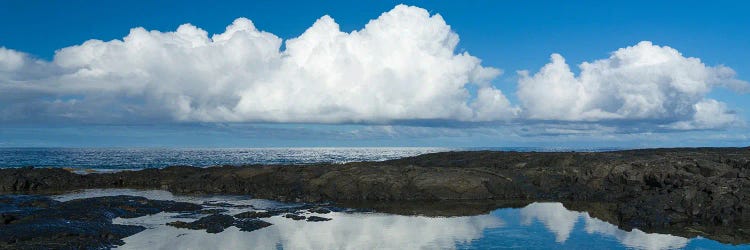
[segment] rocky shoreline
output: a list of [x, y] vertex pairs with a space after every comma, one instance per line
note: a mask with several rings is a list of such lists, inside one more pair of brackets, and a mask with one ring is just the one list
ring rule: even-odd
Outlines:
[[674, 231], [681, 228], [684, 235], [714, 235], [717, 240], [733, 243], [747, 243], [750, 236], [750, 148], [682, 148], [678, 149], [654, 149], [602, 152], [502, 152], [484, 151], [436, 153], [382, 162], [365, 162], [344, 164], [221, 166], [205, 168], [182, 166], [111, 173], [76, 174], [62, 169], [22, 168], [0, 170], [0, 193], [29, 194], [57, 193], [90, 188], [162, 189], [178, 194], [247, 194], [257, 198], [303, 202], [337, 202], [343, 204], [357, 204], [361, 207], [376, 207], [378, 203], [398, 202], [405, 203], [482, 204], [475, 210], [462, 204], [446, 210], [444, 214], [437, 208], [425, 213], [434, 215], [456, 215], [504, 206], [495, 201], [559, 201], [592, 214], [624, 229], [637, 228], [654, 231]]
[[[237, 227], [240, 231], [250, 232], [273, 225], [261, 219], [276, 216], [283, 216], [290, 219], [314, 222], [327, 221], [332, 219], [314, 215], [329, 213], [333, 211], [344, 211], [339, 208], [308, 204], [267, 210], [260, 212], [254, 206], [243, 206], [242, 209], [251, 210], [231, 216], [226, 214], [228, 208], [239, 208], [235, 205], [224, 203], [206, 203], [200, 204], [162, 200], [153, 200], [137, 196], [121, 195], [76, 199], [68, 201], [58, 201], [46, 196], [36, 195], [0, 195], [0, 249], [105, 249], [124, 244], [124, 238], [146, 230], [144, 226], [114, 224], [113, 218], [135, 218], [164, 212], [175, 214], [171, 222], [166, 223], [167, 226], [196, 230], [204, 230], [208, 233], [219, 233], [231, 226]], [[185, 218], [193, 221], [185, 222]]]

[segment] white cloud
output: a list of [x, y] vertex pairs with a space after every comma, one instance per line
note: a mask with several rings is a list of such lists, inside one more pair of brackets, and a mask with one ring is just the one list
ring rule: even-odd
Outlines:
[[743, 124], [744, 122], [735, 114], [729, 111], [724, 103], [711, 99], [706, 99], [694, 104], [694, 112], [692, 120], [676, 122], [667, 126], [672, 128], [682, 130], [701, 129], [722, 128], [734, 124]]
[[431, 15], [424, 9], [400, 5], [370, 22], [360, 30], [344, 33], [330, 16], [323, 16], [301, 35], [285, 41], [273, 34], [259, 30], [249, 19], [236, 19], [223, 33], [213, 35], [190, 24], [183, 24], [174, 32], [150, 31], [135, 27], [121, 40], [104, 41], [94, 40], [58, 50], [52, 61], [38, 60], [24, 53], [0, 47], [0, 121], [70, 121], [88, 123], [113, 123], [175, 121], [200, 122], [272, 122], [398, 124], [422, 124], [446, 120], [455, 123], [532, 125], [546, 123], [564, 133], [581, 131], [581, 127], [607, 127], [617, 131], [634, 131], [623, 127], [638, 127], [637, 131], [666, 130], [721, 129], [744, 123], [725, 103], [706, 97], [713, 88], [721, 86], [741, 93], [750, 92], [750, 84], [737, 79], [733, 70], [723, 66], [707, 67], [697, 58], [685, 57], [674, 49], [645, 42], [616, 51], [608, 58], [580, 64], [580, 74], [575, 75], [560, 54], [552, 54], [550, 63], [533, 75], [520, 70], [517, 95], [519, 103], [514, 105], [492, 82], [503, 71], [481, 65], [480, 59], [465, 52], [457, 53], [458, 36], [439, 14]]
[[[531, 75], [526, 71], [520, 71], [519, 85], [517, 94], [525, 111], [525, 116], [531, 119], [569, 121], [638, 120], [649, 120], [664, 124], [674, 122], [685, 122], [706, 128], [711, 127], [723, 127], [736, 120], [735, 115], [727, 110], [724, 105], [705, 97], [714, 86], [727, 86], [737, 90], [745, 88], [748, 83], [734, 79], [735, 72], [724, 66], [708, 67], [697, 58], [685, 57], [673, 48], [654, 45], [650, 42], [643, 41], [634, 46], [623, 48], [613, 52], [609, 58], [580, 64], [580, 74], [576, 76], [560, 54], [552, 54], [550, 63], [544, 66], [538, 73]], [[706, 116], [709, 111], [713, 115], [722, 117], [721, 121], [698, 120]]]
[[8, 49], [4, 47], [0, 47], [0, 72], [10, 72], [15, 71], [22, 67], [26, 59], [24, 54], [13, 50]]
[[[344, 33], [330, 16], [323, 16], [300, 36], [286, 41], [286, 50], [280, 51], [282, 39], [270, 33], [258, 30], [250, 20], [242, 18], [236, 20], [222, 33], [209, 37], [207, 32], [190, 24], [181, 25], [175, 32], [148, 31], [142, 28], [134, 28], [124, 39], [108, 41], [90, 40], [80, 45], [60, 49], [50, 63], [61, 70], [54, 78], [41, 78], [28, 75], [18, 80], [50, 89], [55, 96], [78, 95], [77, 105], [69, 105], [69, 113], [77, 113], [81, 105], [88, 105], [121, 108], [129, 115], [136, 116], [151, 112], [153, 116], [166, 115], [178, 121], [287, 122], [313, 122], [328, 123], [351, 122], [385, 123], [398, 120], [445, 119], [466, 121], [510, 119], [515, 112], [503, 95], [488, 82], [502, 72], [494, 68], [482, 67], [479, 59], [466, 53], [455, 53], [458, 37], [438, 14], [432, 16], [424, 9], [400, 5], [368, 23], [362, 30]], [[15, 72], [28, 60], [19, 52], [3, 49], [0, 53], [0, 70]], [[475, 85], [483, 94], [473, 102], [467, 85]], [[119, 99], [121, 104], [97, 105], [96, 99]], [[59, 106], [51, 101], [43, 104], [48, 109]]]

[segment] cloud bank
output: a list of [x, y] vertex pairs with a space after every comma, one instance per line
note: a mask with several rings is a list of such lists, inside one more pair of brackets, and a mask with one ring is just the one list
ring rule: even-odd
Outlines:
[[[79, 111], [104, 101], [105, 106], [116, 106], [121, 116], [164, 115], [179, 121], [280, 122], [311, 122], [322, 123], [365, 122], [376, 123], [411, 119], [495, 120], [512, 118], [515, 111], [502, 93], [488, 83], [501, 71], [488, 67], [481, 67], [479, 59], [467, 53], [455, 53], [458, 37], [438, 14], [431, 16], [425, 9], [400, 5], [369, 22], [363, 29], [349, 33], [343, 32], [331, 17], [324, 15], [300, 36], [286, 41], [286, 50], [280, 51], [282, 39], [270, 33], [258, 30], [249, 19], [239, 18], [226, 28], [224, 33], [208, 36], [208, 32], [189, 24], [182, 25], [174, 32], [149, 31], [135, 27], [124, 39], [110, 41], [90, 40], [80, 45], [59, 49], [52, 62], [36, 62], [25, 54], [3, 48], [0, 52], [0, 66], [5, 88], [20, 89], [30, 88], [50, 95], [50, 99], [37, 103], [27, 102], [17, 103], [3, 113], [32, 108], [48, 110], [66, 109], [73, 116], [87, 116]], [[468, 90], [468, 84], [478, 88], [481, 94], [472, 100]], [[31, 74], [40, 71], [55, 71], [45, 75]]]
[[267, 122], [392, 124], [402, 122], [443, 120], [469, 124], [542, 122], [553, 123], [629, 122], [646, 123], [658, 129], [681, 130], [726, 128], [744, 122], [725, 103], [706, 97], [712, 89], [720, 86], [743, 92], [750, 90], [746, 82], [736, 79], [734, 71], [724, 66], [706, 66], [698, 58], [684, 57], [675, 49], [646, 42], [617, 50], [608, 58], [580, 64], [580, 74], [575, 75], [561, 55], [553, 54], [550, 62], [534, 74], [520, 70], [516, 95], [519, 103], [514, 105], [492, 82], [503, 71], [482, 65], [480, 59], [466, 52], [456, 53], [459, 37], [439, 14], [431, 15], [422, 8], [400, 5], [369, 22], [360, 30], [343, 33], [333, 18], [324, 15], [298, 37], [285, 41], [271, 33], [260, 30], [248, 19], [238, 18], [220, 34], [209, 35], [206, 31], [189, 24], [183, 24], [174, 32], [150, 31], [135, 27], [121, 40], [90, 40], [79, 45], [59, 49], [51, 61], [39, 60], [19, 51], [0, 47], [0, 122], [69, 121], [85, 123], [172, 122]]
[[724, 127], [739, 121], [735, 114], [728, 110], [725, 104], [706, 97], [714, 86], [727, 86], [738, 88], [747, 84], [735, 79], [735, 72], [730, 68], [723, 66], [712, 67], [706, 66], [697, 58], [686, 58], [673, 48], [653, 45], [651, 42], [643, 41], [634, 46], [620, 49], [612, 53], [609, 58], [580, 64], [580, 74], [576, 76], [560, 54], [552, 54], [550, 63], [544, 66], [538, 73], [531, 75], [526, 71], [519, 71], [520, 76], [517, 94], [529, 119], [573, 121], [628, 120], [650, 120], [680, 129]]

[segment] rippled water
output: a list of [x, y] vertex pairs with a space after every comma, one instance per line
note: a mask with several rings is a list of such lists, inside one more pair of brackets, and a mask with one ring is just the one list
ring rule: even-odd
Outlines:
[[[467, 150], [502, 150], [525, 151], [565, 151], [573, 149], [557, 148], [450, 148], [428, 147], [390, 147], [358, 148], [226, 148], [197, 149], [189, 148], [184, 149], [176, 148], [0, 148], [0, 168], [29, 166], [44, 167], [68, 167], [76, 169], [131, 169], [154, 168], [176, 165], [206, 166], [223, 165], [262, 164], [299, 164], [322, 163], [341, 163], [357, 161], [380, 161], [436, 152]], [[596, 148], [592, 149], [574, 149], [579, 151], [590, 151], [613, 150], [606, 148]]]
[[49, 167], [67, 167], [83, 169], [131, 169], [154, 168], [176, 165], [207, 166], [219, 165], [264, 164], [289, 164], [330, 163], [342, 163], [356, 161], [380, 161], [418, 155], [428, 153], [455, 150], [450, 148], [418, 148], [410, 147], [398, 148], [390, 147], [388, 148], [260, 148], [200, 149], [152, 148], [0, 148], [0, 167], [19, 167], [26, 166]]
[[[701, 237], [687, 238], [666, 234], [646, 233], [637, 229], [626, 231], [604, 221], [591, 217], [588, 213], [567, 210], [561, 203], [544, 202], [530, 204], [522, 208], [510, 208], [498, 209], [486, 214], [472, 216], [442, 217], [408, 216], [379, 213], [363, 213], [335, 212], [318, 216], [333, 218], [329, 221], [319, 222], [296, 221], [279, 216], [263, 219], [274, 225], [252, 232], [243, 232], [233, 226], [218, 234], [209, 234], [204, 231], [173, 228], [163, 224], [176, 220], [171, 212], [130, 219], [116, 219], [115, 223], [145, 226], [147, 230], [124, 239], [125, 244], [120, 249], [506, 249], [510, 248], [517, 249], [749, 249], [750, 245], [732, 246]], [[242, 196], [175, 196], [165, 191], [103, 190], [88, 190], [83, 192], [55, 197], [60, 200], [107, 195], [125, 194], [142, 196], [153, 199], [165, 199], [201, 203], [205, 201], [223, 201], [234, 204], [250, 204], [262, 210], [286, 204], [264, 200], [248, 199]], [[230, 209], [229, 214], [240, 213], [238, 209]]]

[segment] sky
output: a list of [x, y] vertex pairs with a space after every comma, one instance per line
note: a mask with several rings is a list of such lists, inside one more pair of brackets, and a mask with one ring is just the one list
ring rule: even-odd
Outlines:
[[750, 18], [745, 17], [750, 4], [739, 1], [470, 1], [227, 1], [219, 5], [206, 1], [12, 1], [0, 1], [0, 147], [286, 147], [387, 146], [628, 148], [700, 146], [750, 146], [749, 110], [750, 76]]

